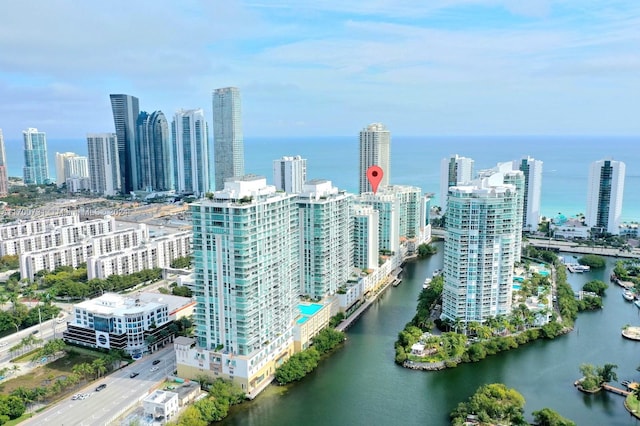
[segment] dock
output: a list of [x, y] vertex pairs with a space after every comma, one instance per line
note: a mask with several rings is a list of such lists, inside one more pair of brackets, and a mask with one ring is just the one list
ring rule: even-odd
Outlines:
[[618, 395], [627, 396], [633, 392], [630, 391], [621, 389], [610, 385], [606, 383], [605, 382], [602, 386], [603, 389]]

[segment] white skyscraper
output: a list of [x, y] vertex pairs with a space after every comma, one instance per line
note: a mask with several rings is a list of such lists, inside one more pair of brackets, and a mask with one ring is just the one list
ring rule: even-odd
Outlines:
[[471, 182], [473, 178], [473, 173], [474, 159], [463, 157], [456, 155], [441, 160], [440, 195], [439, 203], [443, 214], [446, 210], [446, 202], [449, 187]]
[[65, 184], [69, 178], [89, 178], [88, 163], [87, 157], [81, 156], [75, 153], [71, 152], [60, 153], [56, 152], [55, 162], [56, 160], [56, 182], [58, 186]]
[[[488, 177], [481, 178], [468, 185], [454, 186], [449, 189], [444, 254], [444, 278], [443, 301], [441, 318], [453, 321], [458, 320], [465, 322], [475, 321], [482, 322], [490, 317], [510, 313], [512, 300], [513, 269], [516, 258], [516, 246], [521, 230], [517, 229], [518, 217], [518, 193], [515, 185], [504, 183], [504, 174], [496, 173]], [[522, 175], [518, 173], [522, 182]]]
[[299, 214], [294, 195], [279, 192], [262, 177], [248, 175], [226, 181], [224, 189], [214, 193], [212, 199], [205, 198], [191, 205], [193, 225], [193, 250], [195, 278], [194, 295], [197, 304], [194, 316], [197, 344], [192, 348], [184, 348], [187, 353], [177, 352], [178, 372], [181, 377], [193, 377], [204, 374], [231, 379], [247, 393], [255, 393], [272, 381], [277, 364], [287, 359], [293, 352], [293, 327], [299, 314], [297, 303], [300, 292], [300, 269]]
[[352, 206], [352, 213], [354, 226], [353, 227], [354, 266], [363, 270], [372, 270], [378, 268], [379, 254], [378, 232], [379, 226], [379, 212], [372, 207], [374, 206], [357, 204]]
[[373, 190], [368, 181], [366, 173], [369, 167], [375, 165], [379, 166], [383, 172], [383, 176], [379, 187], [385, 186], [389, 184], [390, 170], [390, 152], [391, 134], [382, 123], [372, 123], [360, 132], [359, 161], [359, 193], [370, 192]]
[[586, 217], [586, 224], [591, 227], [596, 228], [599, 232], [603, 232], [613, 234], [618, 234], [621, 219], [623, 199], [625, 175], [625, 163], [608, 159], [593, 162], [590, 167], [588, 186], [588, 195]]
[[213, 90], [213, 118], [215, 181], [215, 190], [223, 189], [225, 179], [244, 175], [244, 148], [241, 115], [241, 101], [239, 89], [235, 87], [227, 87]]
[[2, 129], [0, 129], [0, 197], [6, 196], [8, 193], [8, 178], [6, 162], [6, 156], [3, 136]]
[[346, 283], [353, 267], [351, 236], [352, 223], [350, 213], [350, 207], [352, 195], [333, 187], [330, 181], [322, 180], [312, 180], [305, 184], [296, 201], [299, 209], [300, 217], [300, 256], [302, 293], [316, 299], [335, 294], [339, 287]]
[[88, 163], [91, 192], [111, 196], [115, 195], [121, 191], [121, 171], [119, 163], [119, 157], [117, 137], [115, 133], [87, 134], [88, 158]]
[[307, 160], [302, 158], [301, 156], [284, 156], [280, 159], [273, 161], [273, 174], [274, 184], [277, 190], [286, 191], [284, 192], [295, 194], [302, 192], [303, 186], [307, 179]]
[[201, 196], [212, 189], [210, 185], [210, 174], [208, 129], [202, 109], [182, 110], [176, 112], [172, 124], [173, 144], [174, 168], [176, 187], [176, 191], [180, 193], [193, 193], [197, 196]]
[[523, 231], [528, 232], [536, 232], [540, 221], [540, 205], [542, 178], [543, 162], [530, 157], [524, 157], [520, 160], [514, 160], [513, 165], [514, 169], [522, 171], [525, 179], [523, 217]]

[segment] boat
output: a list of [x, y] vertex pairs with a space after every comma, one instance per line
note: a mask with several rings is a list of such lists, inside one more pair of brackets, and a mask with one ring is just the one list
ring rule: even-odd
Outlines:
[[569, 271], [573, 273], [581, 273], [585, 272], [590, 271], [590, 266], [586, 265], [582, 265], [575, 263], [570, 263], [566, 264], [566, 266]]
[[438, 269], [433, 272], [433, 276], [434, 278], [442, 274], [443, 270], [442, 269]]
[[635, 298], [635, 293], [629, 290], [624, 290], [622, 294], [623, 298], [628, 301], [633, 301]]
[[640, 300], [637, 300], [633, 302], [636, 306], [637, 307], [640, 309]]
[[430, 284], [432, 280], [431, 278], [427, 277], [424, 282], [423, 285], [423, 289], [425, 289], [429, 288]]

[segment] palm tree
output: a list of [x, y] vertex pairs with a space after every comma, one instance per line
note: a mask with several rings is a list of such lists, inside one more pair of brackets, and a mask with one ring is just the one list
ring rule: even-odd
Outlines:
[[97, 376], [97, 378], [101, 377], [107, 370], [106, 364], [104, 358], [98, 358], [94, 360], [93, 360], [92, 364], [91, 364]]
[[617, 375], [614, 370], [618, 367], [616, 364], [607, 363], [602, 367], [598, 369], [598, 375], [600, 378], [601, 383], [609, 382], [613, 381], [617, 381]]

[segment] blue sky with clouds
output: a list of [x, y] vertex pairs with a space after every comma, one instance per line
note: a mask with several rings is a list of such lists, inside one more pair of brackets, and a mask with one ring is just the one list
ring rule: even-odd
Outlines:
[[59, 0], [22, 0], [5, 4], [0, 15], [0, 125], [7, 139], [18, 139], [26, 127], [37, 127], [51, 138], [83, 138], [87, 132], [114, 131], [108, 93], [126, 93], [139, 97], [142, 110], [162, 110], [170, 120], [176, 109], [202, 107], [210, 118], [212, 88], [235, 85], [242, 91], [244, 136], [354, 135], [369, 122], [383, 121], [395, 135], [580, 134], [640, 135], [640, 0], [363, 0], [147, 1], [111, 0], [106, 2]]

